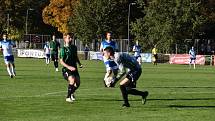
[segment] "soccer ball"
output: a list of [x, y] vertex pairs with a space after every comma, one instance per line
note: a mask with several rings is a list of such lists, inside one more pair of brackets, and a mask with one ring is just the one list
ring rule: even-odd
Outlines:
[[110, 85], [112, 81], [113, 77], [111, 76], [105, 79], [105, 83], [107, 87], [110, 87]]

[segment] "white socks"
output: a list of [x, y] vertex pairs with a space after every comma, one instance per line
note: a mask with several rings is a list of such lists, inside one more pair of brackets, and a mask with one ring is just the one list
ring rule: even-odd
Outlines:
[[10, 77], [12, 75], [10, 67], [7, 67], [7, 70]]

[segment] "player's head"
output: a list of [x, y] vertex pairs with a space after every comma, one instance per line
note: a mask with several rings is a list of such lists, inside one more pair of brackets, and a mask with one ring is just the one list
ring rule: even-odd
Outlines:
[[112, 47], [108, 47], [104, 49], [104, 56], [107, 58], [111, 58], [109, 57], [114, 56], [114, 51]]
[[191, 49], [194, 50], [194, 49], [193, 45]]
[[71, 37], [69, 33], [64, 34], [64, 35], [63, 39], [64, 37], [64, 42], [67, 44], [69, 44], [71, 40]]
[[54, 33], [52, 36], [52, 40], [55, 41], [56, 39], [56, 35]]
[[7, 35], [6, 33], [3, 33], [3, 40], [6, 40], [8, 36]]
[[106, 33], [106, 38], [107, 40], [111, 40], [111, 33], [109, 32]]
[[136, 42], [136, 45], [139, 45], [138, 39]]

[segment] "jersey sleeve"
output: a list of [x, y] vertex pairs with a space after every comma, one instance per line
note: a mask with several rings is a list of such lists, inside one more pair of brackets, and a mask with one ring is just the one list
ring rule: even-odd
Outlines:
[[65, 55], [65, 53], [64, 48], [61, 48], [60, 51], [60, 59], [63, 59]]
[[100, 47], [100, 51], [103, 52], [103, 42], [101, 42]]

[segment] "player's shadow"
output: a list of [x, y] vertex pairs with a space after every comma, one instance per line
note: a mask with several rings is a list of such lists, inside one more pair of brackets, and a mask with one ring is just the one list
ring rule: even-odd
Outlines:
[[[181, 86], [177, 87], [176, 85], [176, 87], [172, 86], [168, 87], [166, 86], [162, 87], [158, 87], [154, 86], [156, 87], [147, 87], [150, 88], [215, 88], [214, 86], [210, 86], [202, 87], [197, 87], [185, 86]], [[147, 88], [146, 86], [145, 88]]]
[[215, 108], [215, 106], [204, 106], [200, 105], [202, 106], [198, 106], [184, 105], [170, 105], [166, 107], [175, 108], [194, 108], [192, 109], [199, 108]]
[[156, 101], [163, 101], [161, 100], [166, 101], [185, 101], [188, 100], [186, 101], [193, 100], [215, 100], [215, 98], [173, 98], [175, 99], [171, 98], [173, 99], [170, 98], [168, 99], [149, 99], [147, 100]]

